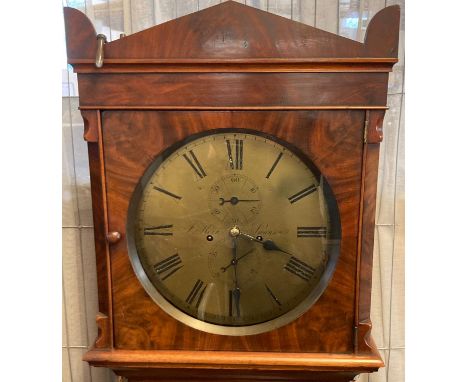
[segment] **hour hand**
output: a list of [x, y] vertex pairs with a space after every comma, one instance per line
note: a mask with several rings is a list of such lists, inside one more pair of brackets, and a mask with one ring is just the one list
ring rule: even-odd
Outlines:
[[239, 236], [243, 237], [255, 242], [262, 244], [263, 248], [266, 250], [274, 250], [287, 254], [291, 256], [295, 256], [289, 252], [282, 249], [274, 242], [271, 240], [265, 240], [265, 241], [257, 239], [257, 238], [248, 234], [241, 232], [240, 231]]

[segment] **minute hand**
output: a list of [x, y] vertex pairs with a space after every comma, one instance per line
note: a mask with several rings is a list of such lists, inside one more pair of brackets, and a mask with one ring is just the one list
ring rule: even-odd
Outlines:
[[282, 252], [291, 256], [295, 256], [289, 252], [282, 249], [271, 240], [267, 240], [263, 241], [256, 238], [255, 237], [245, 233], [241, 232], [240, 231], [239, 236], [243, 237], [255, 242], [262, 244], [263, 248], [266, 250], [275, 250], [281, 252]]

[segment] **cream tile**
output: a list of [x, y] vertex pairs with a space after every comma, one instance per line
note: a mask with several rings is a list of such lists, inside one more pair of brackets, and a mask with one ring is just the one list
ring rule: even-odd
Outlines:
[[83, 138], [84, 125], [74, 125], [72, 129], [73, 131], [73, 138], [74, 156], [75, 170], [76, 186], [79, 217], [80, 225], [85, 226], [93, 226], [92, 204], [90, 180], [88, 154], [87, 144]]
[[344, 2], [340, 2], [338, 6], [339, 7], [338, 16], [339, 14], [338, 29], [338, 34], [344, 37], [349, 38], [355, 40], [360, 40], [360, 36], [362, 27], [362, 23], [361, 20], [362, 14], [361, 10], [363, 6], [363, 2], [359, 1], [346, 1]]
[[62, 348], [62, 382], [72, 382], [70, 366], [70, 362], [68, 350], [67, 348]]
[[175, 2], [176, 17], [180, 17], [197, 11], [198, 9], [198, 1], [196, 0], [174, 0]]
[[106, 368], [98, 367], [90, 367], [91, 370], [92, 382], [113, 382], [114, 380], [112, 371]]
[[250, 6], [263, 10], [267, 10], [268, 2], [268, 0], [247, 0], [246, 3], [246, 5]]
[[338, 15], [339, 5], [338, 0], [316, 0], [316, 27], [332, 33], [338, 33]]
[[88, 346], [86, 318], [86, 304], [83, 275], [83, 269], [80, 246], [80, 234], [79, 229], [73, 228], [62, 228], [63, 261], [62, 259], [64, 297], [66, 305], [66, 316], [68, 327], [68, 342], [69, 346]]
[[357, 382], [369, 382], [369, 378], [368, 374], [361, 374], [354, 380]]
[[62, 125], [62, 224], [65, 226], [76, 226], [79, 224], [78, 203], [75, 180], [75, 175], [73, 149], [72, 132], [69, 122]]
[[315, 24], [315, 1], [292, 0], [292, 19], [299, 22], [309, 25], [314, 26]]
[[387, 373], [388, 357], [389, 351], [387, 350], [380, 350], [380, 354], [385, 363], [385, 367], [379, 369], [378, 372], [372, 373], [369, 374], [369, 382], [396, 382], [391, 380], [387, 379]]
[[372, 291], [371, 310], [371, 318], [373, 326], [373, 336], [378, 348], [389, 348], [390, 314], [391, 284], [393, 245], [394, 230], [393, 226], [378, 226], [376, 229], [374, 248]]
[[86, 319], [88, 330], [88, 344], [93, 344], [97, 336], [97, 328], [95, 320], [98, 310], [97, 285], [96, 264], [93, 229], [89, 228], [81, 229], [81, 243], [83, 263], [84, 287], [85, 291], [86, 311], [87, 316]]
[[393, 265], [392, 296], [391, 303], [391, 334], [390, 347], [405, 347], [405, 271], [404, 248], [404, 226], [395, 226]]
[[395, 220], [395, 224], [403, 226], [405, 225], [405, 95], [403, 95], [402, 106], [401, 110], [400, 123], [400, 130], [398, 140], [398, 145], [396, 183], [396, 189]]
[[152, 0], [131, 0], [131, 32], [135, 33], [148, 28], [155, 25], [155, 2]]
[[81, 113], [79, 109], [79, 98], [77, 97], [69, 97], [70, 108], [71, 118], [72, 125], [81, 125], [84, 123], [82, 117], [81, 118]]
[[176, 9], [174, 0], [161, 0], [159, 1], [155, 1], [155, 18], [156, 24], [161, 24], [161, 23], [169, 21], [176, 18]]
[[[69, 97], [62, 97], [62, 125], [70, 125], [71, 121], [70, 108], [70, 104]], [[68, 78], [64, 78], [62, 81], [68, 80]]]
[[199, 8], [200, 10], [216, 5], [220, 3], [220, 0], [199, 0]]
[[123, 34], [125, 30], [124, 23], [124, 9], [123, 0], [108, 0], [108, 7], [111, 38], [112, 41], [119, 39], [122, 32]]
[[269, 0], [268, 3], [268, 7], [267, 9], [269, 13], [271, 13], [284, 17], [291, 19], [292, 17], [291, 0]]
[[374, 242], [373, 265], [372, 285], [371, 300], [371, 312], [372, 332], [372, 336], [378, 347], [383, 348], [385, 343], [383, 326], [382, 299], [382, 284], [380, 274], [380, 254], [379, 250], [380, 246], [380, 240], [377, 228], [374, 229]]
[[389, 75], [388, 92], [389, 94], [393, 94], [400, 93], [404, 91], [404, 79], [405, 57], [405, 34], [404, 30], [400, 30], [399, 41], [398, 53], [398, 57], [399, 61], [393, 66], [392, 71]]
[[97, 34], [103, 34], [107, 37], [107, 41], [111, 41], [110, 26], [110, 15], [109, 8], [108, 4], [101, 2], [98, 3], [93, 0], [92, 5], [87, 2], [86, 11], [88, 17], [92, 18], [92, 21]]
[[69, 350], [70, 354], [71, 366], [72, 382], [91, 382], [91, 375], [90, 366], [85, 362], [81, 360], [85, 351], [86, 353], [86, 349], [76, 348], [70, 348]]
[[390, 349], [390, 355], [388, 365], [388, 382], [404, 382], [405, 378], [405, 349]]
[[376, 224], [394, 224], [394, 209], [395, 183], [398, 139], [400, 115], [401, 103], [402, 95], [389, 95], [387, 103], [389, 108], [386, 113], [384, 121], [384, 136], [383, 141], [380, 147], [380, 154], [377, 191], [376, 210]]

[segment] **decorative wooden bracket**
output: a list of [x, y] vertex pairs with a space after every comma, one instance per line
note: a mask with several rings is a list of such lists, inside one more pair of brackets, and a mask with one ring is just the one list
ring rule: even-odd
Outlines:
[[364, 143], [369, 143], [369, 144], [382, 142], [383, 138], [383, 121], [385, 113], [385, 110], [371, 110], [366, 112], [366, 116], [364, 136]]
[[88, 142], [98, 142], [99, 138], [98, 130], [100, 121], [99, 120], [99, 111], [95, 110], [82, 110], [81, 112], [84, 122], [84, 140]]
[[101, 349], [104, 348], [110, 348], [110, 338], [111, 334], [110, 332], [109, 317], [99, 312], [96, 317], [96, 322], [98, 329], [98, 335], [95, 342], [95, 348]]

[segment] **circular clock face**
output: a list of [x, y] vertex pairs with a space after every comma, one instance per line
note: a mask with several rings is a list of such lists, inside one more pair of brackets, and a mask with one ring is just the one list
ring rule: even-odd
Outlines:
[[289, 323], [310, 308], [325, 289], [334, 269], [339, 252], [340, 225], [336, 202], [325, 179], [309, 161], [295, 149], [273, 137], [245, 130], [219, 130], [208, 134], [194, 136], [170, 149], [155, 160], [147, 170], [133, 196], [129, 211], [127, 231], [130, 258], [137, 275], [148, 293], [169, 314], [188, 325], [211, 333], [231, 335], [243, 335], [261, 333]]

